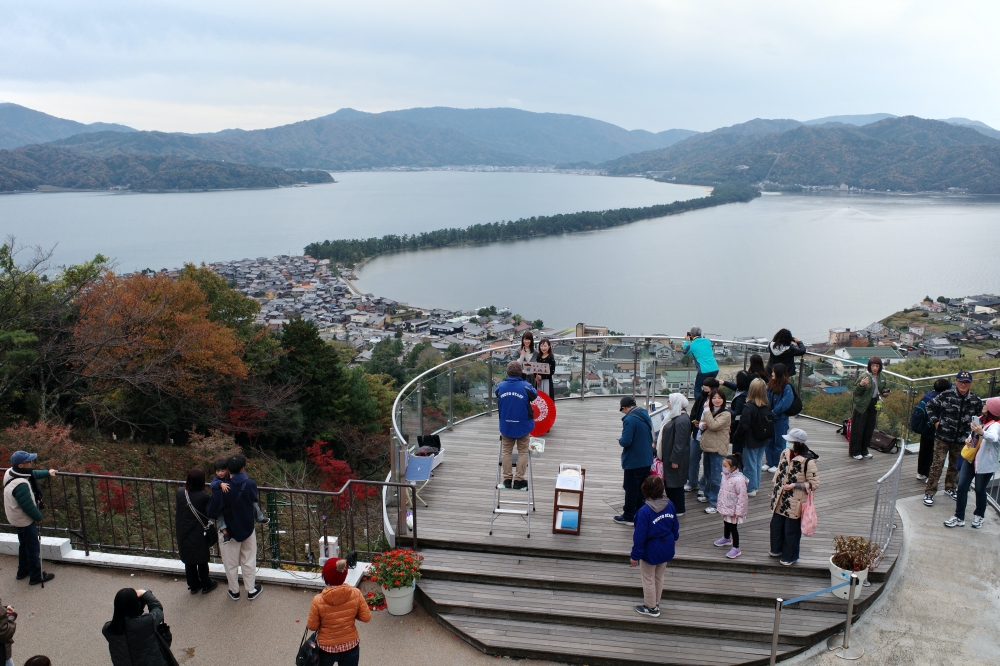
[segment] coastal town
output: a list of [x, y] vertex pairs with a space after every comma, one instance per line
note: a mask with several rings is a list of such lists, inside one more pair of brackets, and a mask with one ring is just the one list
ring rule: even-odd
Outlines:
[[[537, 338], [610, 334], [608, 327], [581, 324], [562, 330], [544, 327], [542, 319], [530, 320], [502, 307], [490, 306], [469, 310], [420, 308], [357, 290], [353, 270], [324, 259], [284, 255], [212, 263], [208, 267], [228, 280], [234, 288], [261, 304], [255, 323], [277, 329], [295, 317], [315, 323], [324, 339], [349, 345], [356, 365], [371, 360], [374, 347], [384, 339], [400, 340], [404, 355], [421, 343], [449, 357], [482, 352], [499, 364], [509, 359], [509, 346], [528, 330]], [[958, 298], [928, 298], [865, 328], [830, 328], [827, 340], [808, 344], [808, 351], [829, 357], [803, 378], [804, 385], [821, 392], [838, 393], [851, 375], [850, 367], [878, 354], [888, 366], [919, 355], [936, 360], [966, 357], [1000, 360], [1000, 296], [984, 294]], [[606, 394], [684, 391], [692, 387], [695, 371], [676, 343], [622, 338], [619, 343], [592, 348], [584, 370], [579, 346], [556, 342], [553, 347], [557, 363], [554, 381], [556, 395], [589, 394]], [[768, 338], [737, 338], [733, 344], [716, 344], [716, 353], [722, 366], [742, 365], [749, 346], [767, 344]]]

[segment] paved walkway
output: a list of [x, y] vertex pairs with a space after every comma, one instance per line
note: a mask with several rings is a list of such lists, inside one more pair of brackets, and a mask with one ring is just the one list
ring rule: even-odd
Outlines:
[[[14, 653], [16, 665], [37, 653], [47, 654], [57, 666], [110, 664], [107, 649], [99, 630], [112, 613], [112, 600], [119, 587], [151, 588], [164, 605], [166, 617], [174, 632], [177, 661], [184, 666], [229, 666], [235, 658], [249, 665], [292, 664], [308, 610], [312, 592], [271, 585], [258, 601], [234, 603], [225, 597], [222, 587], [208, 597], [188, 595], [184, 581], [153, 574], [121, 572], [54, 564], [45, 567], [58, 576], [42, 590], [14, 580], [16, 560], [0, 555], [0, 587], [3, 603], [13, 605], [20, 613]], [[934, 508], [924, 507], [917, 496], [899, 501], [899, 511], [906, 525], [904, 550], [890, 589], [855, 627], [854, 636], [865, 645], [868, 654], [860, 663], [887, 665], [959, 665], [1000, 663], [1000, 635], [994, 629], [1000, 613], [1000, 521], [991, 508], [983, 529], [960, 528], [948, 531], [942, 524], [954, 507], [941, 493]], [[399, 619], [379, 611], [368, 625], [361, 625], [362, 664], [408, 663], [414, 666], [452, 666], [497, 663], [437, 626], [419, 606], [411, 615]], [[845, 663], [820, 647], [786, 663], [830, 666]], [[524, 666], [543, 666], [544, 662], [524, 661]]]
[[[890, 588], [863, 617], [852, 631], [852, 644], [855, 637], [867, 650], [860, 664], [960, 666], [1000, 663], [1000, 636], [995, 628], [1000, 614], [1000, 520], [991, 508], [987, 509], [985, 526], [979, 531], [969, 528], [975, 498], [971, 496], [964, 528], [947, 529], [941, 524], [954, 512], [954, 503], [939, 492], [933, 508], [924, 507], [921, 498], [913, 497], [898, 501], [897, 508], [905, 523], [903, 555], [891, 580]], [[846, 663], [822, 646], [786, 663], [830, 666]], [[911, 477], [903, 477], [901, 484], [915, 484]]]
[[[209, 596], [190, 595], [183, 580], [154, 574], [124, 572], [50, 563], [44, 567], [57, 576], [45, 589], [15, 580], [16, 558], [0, 556], [0, 596], [4, 604], [12, 605], [19, 613], [13, 660], [19, 666], [33, 654], [47, 654], [55, 666], [102, 666], [111, 664], [101, 627], [112, 616], [114, 595], [122, 586], [150, 589], [164, 605], [166, 620], [173, 632], [175, 657], [182, 666], [229, 666], [236, 662], [248, 666], [277, 666], [293, 663], [308, 613], [312, 591], [270, 585], [258, 600], [233, 602], [226, 596], [222, 585]], [[437, 624], [418, 606], [409, 616], [395, 617], [384, 611], [373, 613], [372, 622], [360, 625], [362, 665], [380, 666], [403, 662], [411, 666], [435, 666], [497, 664], [495, 660], [459, 640]], [[548, 662], [524, 661], [523, 665], [544, 666]]]

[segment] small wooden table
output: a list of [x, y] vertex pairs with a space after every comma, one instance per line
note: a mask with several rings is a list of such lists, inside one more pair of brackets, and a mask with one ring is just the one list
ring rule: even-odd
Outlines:
[[[554, 491], [553, 524], [552, 529], [553, 533], [558, 533], [579, 535], [582, 522], [582, 511], [586, 469], [581, 469], [578, 488], [560, 487], [559, 477], [557, 475], [557, 484]], [[567, 511], [576, 512], [576, 520], [575, 527], [564, 527], [562, 523]]]

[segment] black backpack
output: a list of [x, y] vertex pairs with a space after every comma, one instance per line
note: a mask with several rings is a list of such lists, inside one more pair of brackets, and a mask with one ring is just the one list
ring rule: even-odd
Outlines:
[[803, 404], [800, 396], [794, 385], [794, 384], [789, 383], [792, 389], [793, 395], [793, 399], [788, 409], [785, 413], [786, 416], [795, 416], [801, 413], [803, 408]]
[[753, 403], [754, 409], [753, 418], [751, 422], [751, 430], [754, 440], [759, 441], [768, 441], [772, 439], [774, 434], [774, 419], [773, 414], [769, 405], [759, 406]]
[[911, 431], [921, 435], [928, 431], [929, 419], [926, 407], [926, 401], [922, 399], [914, 406], [910, 419], [910, 427]]

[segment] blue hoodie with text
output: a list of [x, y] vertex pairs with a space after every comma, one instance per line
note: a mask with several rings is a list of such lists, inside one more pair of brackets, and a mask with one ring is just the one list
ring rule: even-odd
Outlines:
[[537, 398], [537, 393], [533, 387], [519, 376], [508, 376], [498, 384], [495, 393], [498, 402], [499, 422], [500, 435], [514, 439], [518, 439], [530, 434], [535, 426], [535, 422], [531, 402]]

